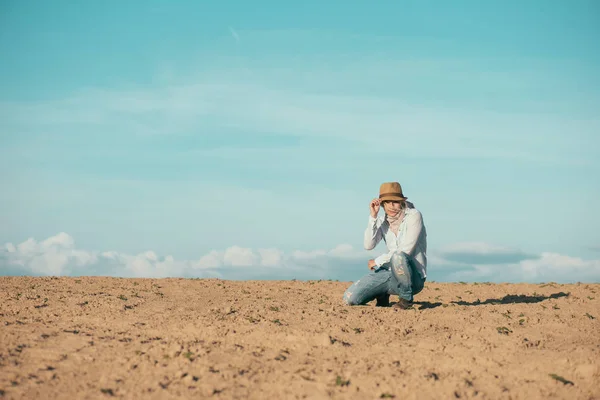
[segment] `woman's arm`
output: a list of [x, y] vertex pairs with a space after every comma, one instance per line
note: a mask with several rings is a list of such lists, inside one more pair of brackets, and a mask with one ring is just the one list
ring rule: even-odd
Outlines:
[[364, 248], [367, 250], [371, 250], [375, 248], [382, 238], [381, 227], [377, 223], [377, 219], [369, 215], [369, 219], [367, 227], [364, 233]]

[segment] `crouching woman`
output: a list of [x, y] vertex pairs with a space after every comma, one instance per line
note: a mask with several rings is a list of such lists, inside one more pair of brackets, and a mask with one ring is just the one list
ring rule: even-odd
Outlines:
[[[374, 199], [370, 203], [370, 214], [367, 227], [364, 233], [364, 246], [366, 250], [373, 250], [382, 239], [386, 243], [388, 251], [375, 258], [368, 261], [368, 268], [372, 271], [352, 284], [342, 296], [347, 305], [363, 305], [375, 299], [377, 306], [389, 306], [390, 295], [399, 295], [399, 300], [393, 307], [407, 309], [412, 307], [413, 297], [423, 289], [426, 280], [427, 256], [427, 235], [421, 212], [414, 207], [403, 194], [401, 186], [398, 182], [386, 182], [381, 185], [379, 197]], [[378, 217], [381, 205], [384, 210], [384, 216]]]

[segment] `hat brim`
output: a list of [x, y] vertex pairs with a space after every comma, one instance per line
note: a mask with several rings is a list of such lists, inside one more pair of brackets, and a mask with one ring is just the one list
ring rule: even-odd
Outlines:
[[380, 195], [379, 198], [380, 201], [392, 200], [399, 201], [403, 201], [407, 199], [407, 197], [397, 194], [383, 194], [385, 195]]

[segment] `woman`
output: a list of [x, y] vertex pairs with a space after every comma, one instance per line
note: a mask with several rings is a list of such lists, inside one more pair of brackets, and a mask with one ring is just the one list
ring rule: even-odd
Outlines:
[[[389, 306], [389, 295], [399, 295], [399, 302], [393, 306], [403, 309], [411, 308], [414, 295], [418, 293], [423, 289], [426, 278], [427, 256], [427, 235], [421, 213], [407, 199], [403, 194], [401, 186], [398, 182], [386, 182], [381, 185], [379, 197], [374, 199], [370, 203], [370, 214], [368, 224], [364, 234], [364, 246], [366, 250], [372, 250], [383, 239], [387, 246], [388, 251], [373, 259], [369, 260], [368, 265], [371, 272], [352, 284], [345, 292], [343, 298], [348, 305], [363, 305], [377, 298], [376, 306]], [[385, 217], [377, 217], [381, 206], [383, 206]]]

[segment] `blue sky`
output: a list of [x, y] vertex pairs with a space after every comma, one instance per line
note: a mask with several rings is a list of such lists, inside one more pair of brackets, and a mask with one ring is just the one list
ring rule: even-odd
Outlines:
[[352, 281], [366, 271], [366, 261], [386, 250], [382, 244], [369, 254], [361, 249], [370, 198], [376, 197], [381, 181], [398, 181], [423, 215], [429, 234], [429, 277], [434, 280], [536, 281], [600, 281], [600, 213], [599, 209], [600, 133], [600, 7], [596, 1], [469, 1], [307, 2], [301, 3], [261, 2], [133, 1], [1, 3], [0, 10], [0, 180], [0, 270], [7, 274], [106, 274], [124, 276], [219, 276], [232, 279], [263, 278], [328, 278]]

